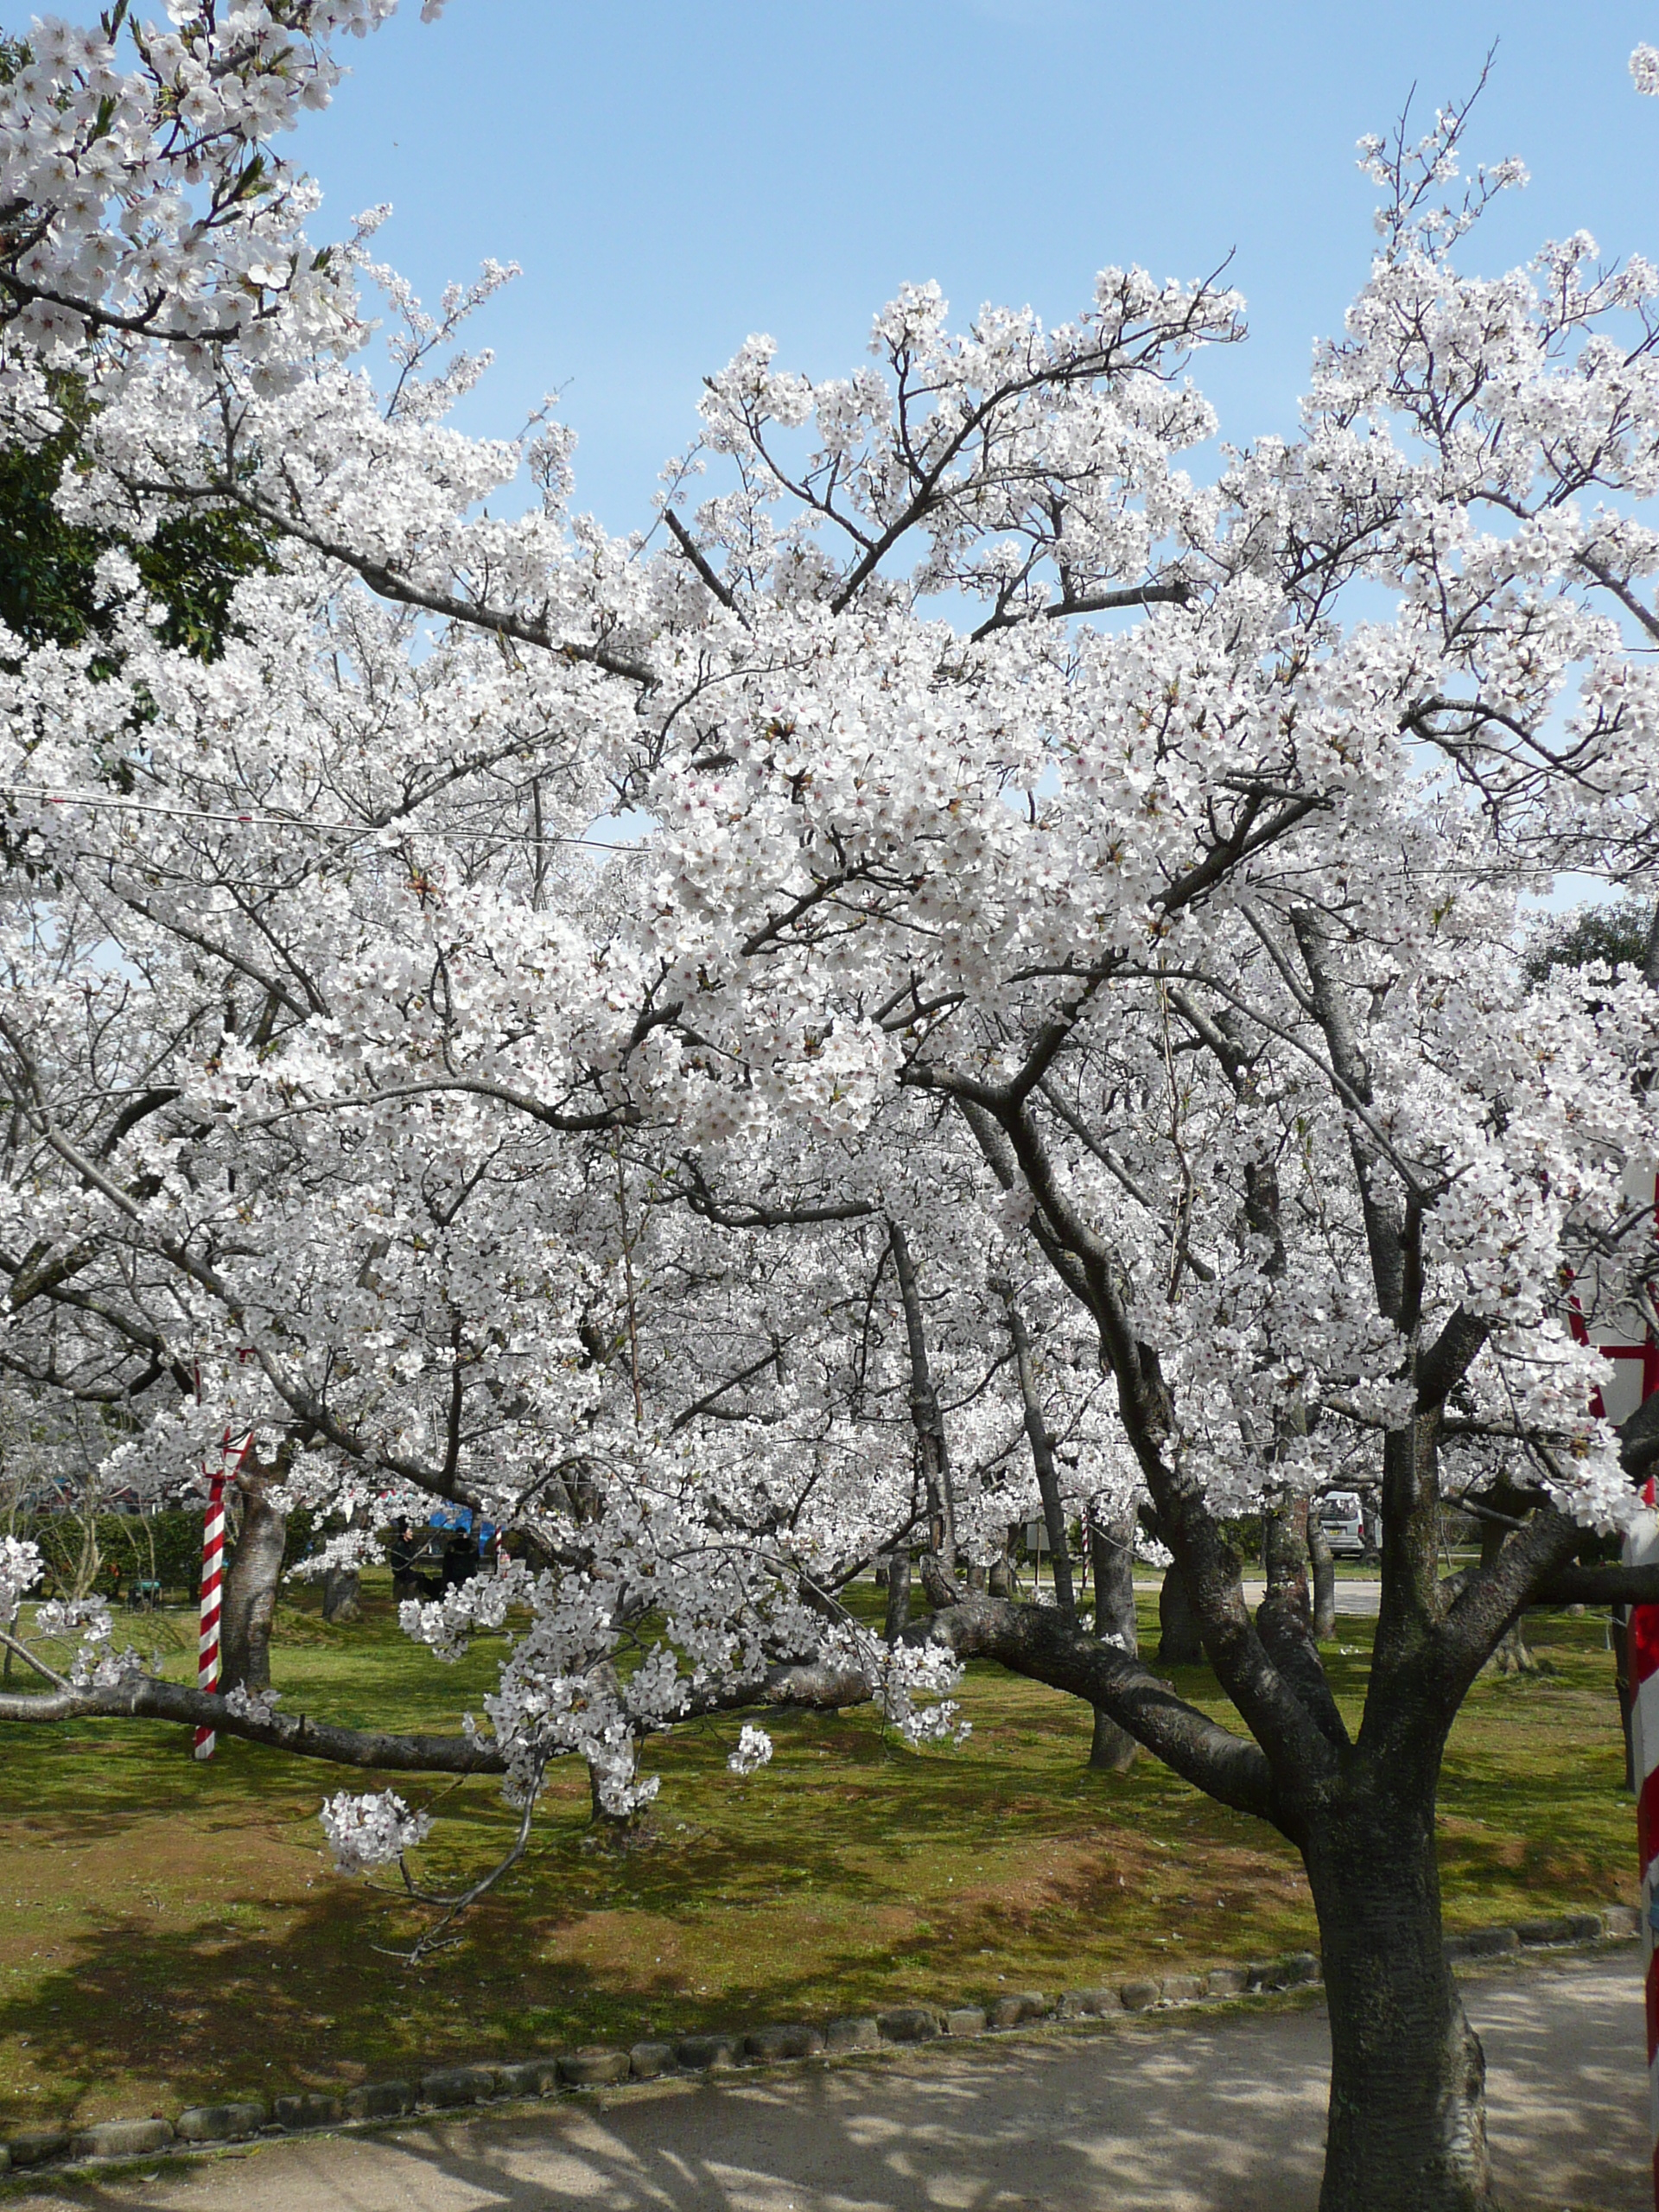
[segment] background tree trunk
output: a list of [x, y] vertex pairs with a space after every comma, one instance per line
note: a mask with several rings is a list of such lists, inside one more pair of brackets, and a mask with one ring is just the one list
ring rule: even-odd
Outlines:
[[[1524, 1614], [1518, 1616], [1501, 1638], [1486, 1664], [1489, 1669], [1501, 1675], [1517, 1675], [1538, 1671], [1539, 1662], [1524, 1637]], [[1500, 1522], [1483, 1522], [1481, 1525], [1481, 1567], [1491, 1565], [1502, 1548], [1508, 1531]]]
[[[360, 1580], [359, 1571], [353, 1567], [327, 1569], [322, 1579], [321, 1611], [324, 1620], [334, 1624], [353, 1622], [361, 1618]], [[366, 1514], [361, 1507], [353, 1511], [347, 1523], [348, 1529], [366, 1526]]]
[[889, 1224], [889, 1242], [905, 1314], [911, 1370], [911, 1410], [930, 1522], [930, 1548], [943, 1581], [947, 1585], [955, 1578], [957, 1561], [954, 1488], [946, 1437], [931, 1370], [923, 1303], [907, 1240], [898, 1223]]
[[321, 1613], [325, 1621], [336, 1624], [357, 1620], [361, 1615], [359, 1574], [355, 1568], [332, 1568], [324, 1574], [322, 1585]]
[[889, 1645], [898, 1643], [909, 1622], [912, 1560], [907, 1549], [893, 1553], [890, 1558], [884, 1635]]
[[1467, 2020], [1443, 1948], [1433, 1825], [1434, 1777], [1402, 1777], [1397, 1759], [1387, 1783], [1342, 1786], [1338, 1803], [1303, 1848], [1320, 1926], [1332, 2049], [1326, 2158], [1319, 2212], [1495, 2212], [1485, 2140], [1484, 2052]]
[[1014, 1350], [1027, 1438], [1032, 1454], [1048, 1543], [1057, 1606], [1068, 1621], [1076, 1618], [1076, 1601], [1066, 1523], [1051, 1438], [1039, 1395], [1029, 1336], [1011, 1293], [1006, 1296], [1011, 1340]]
[[1160, 1662], [1173, 1665], [1201, 1664], [1205, 1656], [1197, 1622], [1180, 1569], [1173, 1560], [1165, 1573], [1159, 1597], [1160, 1640], [1157, 1655]]
[[221, 1690], [240, 1687], [256, 1694], [270, 1688], [270, 1643], [286, 1537], [286, 1517], [268, 1503], [267, 1492], [277, 1484], [276, 1471], [248, 1462], [236, 1478], [242, 1501], [241, 1528], [225, 1580], [221, 1622]]
[[1307, 1621], [1311, 1619], [1309, 1582], [1309, 1510], [1306, 1497], [1282, 1497], [1263, 1512], [1263, 1565], [1266, 1586], [1264, 1603], [1291, 1605]]
[[1330, 1641], [1336, 1634], [1336, 1579], [1334, 1557], [1315, 1503], [1306, 1516], [1307, 1548], [1312, 1570], [1313, 1599], [1313, 1632], [1317, 1641]]
[[1614, 1657], [1616, 1695], [1619, 1712], [1624, 1755], [1624, 1789], [1634, 1794], [1636, 1784], [1633, 1738], [1633, 1704], [1630, 1680], [1629, 1639], [1629, 1608], [1617, 1605], [1611, 1609], [1610, 1639]]
[[[1091, 1573], [1095, 1581], [1096, 1634], [1132, 1654], [1139, 1652], [1133, 1570], [1135, 1519], [1133, 1511], [1103, 1527], [1090, 1515], [1088, 1523]], [[1091, 1769], [1118, 1773], [1128, 1772], [1140, 1749], [1134, 1737], [1100, 1707], [1096, 1707], [1089, 1763]]]

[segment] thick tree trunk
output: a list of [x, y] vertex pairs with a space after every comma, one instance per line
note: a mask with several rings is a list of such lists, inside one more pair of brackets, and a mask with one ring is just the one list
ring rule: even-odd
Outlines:
[[1157, 1655], [1160, 1662], [1173, 1665], [1200, 1664], [1205, 1657], [1197, 1620], [1179, 1567], [1172, 1562], [1165, 1575], [1159, 1597], [1160, 1640]]
[[243, 1501], [240, 1531], [225, 1582], [222, 1604], [220, 1691], [240, 1687], [257, 1694], [270, 1688], [270, 1643], [286, 1536], [286, 1517], [268, 1503], [266, 1493], [276, 1479], [273, 1472], [246, 1466], [237, 1478]]
[[[1091, 1571], [1094, 1578], [1096, 1635], [1133, 1655], [1138, 1653], [1138, 1636], [1133, 1573], [1135, 1521], [1133, 1512], [1103, 1528], [1090, 1517], [1088, 1525]], [[1134, 1737], [1101, 1707], [1096, 1706], [1089, 1766], [1093, 1769], [1117, 1773], [1128, 1772], [1140, 1749]]]
[[1336, 1587], [1335, 1559], [1316, 1507], [1307, 1516], [1307, 1547], [1312, 1571], [1313, 1597], [1313, 1632], [1316, 1641], [1330, 1641], [1336, 1633]]
[[1443, 1949], [1433, 1826], [1433, 1775], [1402, 1791], [1396, 1751], [1388, 1787], [1344, 1785], [1334, 1812], [1320, 1811], [1316, 1834], [1303, 1847], [1321, 1929], [1332, 2050], [1326, 2157], [1319, 2212], [1495, 2212], [1484, 2136], [1484, 2054], [1467, 2019]]

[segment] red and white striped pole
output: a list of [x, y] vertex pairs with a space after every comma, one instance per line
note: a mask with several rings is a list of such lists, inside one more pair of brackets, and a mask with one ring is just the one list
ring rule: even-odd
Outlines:
[[[221, 1449], [220, 1467], [209, 1479], [209, 1494], [204, 1520], [199, 1633], [198, 1689], [210, 1694], [217, 1689], [220, 1677], [220, 1619], [222, 1596], [225, 1523], [224, 1495], [230, 1446], [228, 1431]], [[214, 1756], [217, 1732], [205, 1726], [194, 1730], [194, 1757], [204, 1761]], [[251, 1452], [254, 1438], [250, 1434], [236, 1456], [235, 1469], [239, 1470]]]
[[[220, 1467], [210, 1479], [209, 1494], [204, 1521], [200, 1609], [198, 1688], [210, 1694], [218, 1688], [220, 1673], [219, 1640], [225, 1522], [224, 1503], [225, 1471], [222, 1459]], [[211, 1728], [197, 1727], [194, 1738], [194, 1757], [204, 1761], [213, 1757], [217, 1733]]]

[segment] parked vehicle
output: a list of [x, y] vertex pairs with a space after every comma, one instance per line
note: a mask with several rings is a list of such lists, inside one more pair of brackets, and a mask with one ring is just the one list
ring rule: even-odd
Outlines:
[[1357, 1493], [1334, 1491], [1317, 1501], [1317, 1514], [1331, 1551], [1338, 1557], [1363, 1557], [1370, 1548], [1363, 1507]]

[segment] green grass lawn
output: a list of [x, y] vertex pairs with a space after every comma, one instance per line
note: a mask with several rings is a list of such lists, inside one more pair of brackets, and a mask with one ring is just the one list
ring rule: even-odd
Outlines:
[[[60, 1732], [0, 1726], [0, 2126], [162, 2111], [214, 2094], [342, 2085], [447, 2060], [850, 2011], [907, 1999], [980, 1999], [1005, 1988], [1078, 1986], [1167, 1960], [1194, 1968], [1313, 1943], [1314, 1920], [1296, 1855], [1266, 1827], [1207, 1802], [1147, 1759], [1122, 1779], [1089, 1772], [1087, 1711], [1042, 1688], [975, 1666], [963, 1695], [975, 1732], [963, 1748], [907, 1751], [868, 1713], [768, 1717], [775, 1761], [747, 1782], [725, 1769], [741, 1719], [696, 1725], [647, 1751], [664, 1783], [648, 1835], [621, 1854], [595, 1845], [582, 1772], [559, 1774], [527, 1859], [473, 1916], [459, 1945], [412, 1972], [397, 1956], [421, 1924], [405, 1903], [331, 1873], [315, 1815], [323, 1794], [374, 1781], [231, 1742], [198, 1766], [182, 1732], [97, 1722]], [[1451, 1743], [1440, 1804], [1447, 1926], [1634, 1897], [1635, 1839], [1601, 1618], [1543, 1617], [1531, 1629], [1548, 1672], [1478, 1684]], [[490, 1684], [498, 1648], [487, 1639], [455, 1669], [406, 1643], [373, 1585], [364, 1623], [330, 1630], [302, 1602], [282, 1608], [274, 1667], [287, 1707], [349, 1724], [444, 1728]], [[505, 1850], [512, 1824], [491, 1781], [397, 1783], [441, 1817], [421, 1870], [436, 1887], [475, 1877]], [[1326, 1660], [1351, 1719], [1363, 1689], [1370, 1624], [1344, 1618]], [[137, 1619], [135, 1640], [170, 1645], [169, 1674], [188, 1672], [194, 1622], [180, 1614]], [[1222, 1712], [1207, 1670], [1173, 1670], [1183, 1694]], [[1144, 1592], [1142, 1632], [1156, 1634], [1152, 1592]]]

